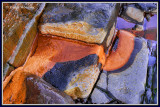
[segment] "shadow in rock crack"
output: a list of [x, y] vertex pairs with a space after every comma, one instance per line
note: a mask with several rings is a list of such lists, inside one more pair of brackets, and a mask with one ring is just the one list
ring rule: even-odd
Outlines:
[[[108, 104], [112, 103], [115, 104], [116, 101], [116, 104], [125, 104], [125, 103], [117, 99], [108, 89], [104, 89], [98, 86], [95, 87], [102, 91], [106, 93], [109, 97], [113, 99], [113, 100], [108, 103]], [[113, 102], [114, 102], [115, 103], [113, 103]]]

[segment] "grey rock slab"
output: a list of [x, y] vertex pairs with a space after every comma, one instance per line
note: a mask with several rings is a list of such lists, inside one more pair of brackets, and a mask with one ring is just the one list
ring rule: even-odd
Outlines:
[[141, 99], [141, 95], [144, 93], [145, 89], [146, 80], [147, 74], [148, 56], [148, 52], [147, 45], [144, 39], [140, 38], [136, 38], [140, 40], [139, 42], [141, 42], [142, 46], [141, 50], [137, 53], [133, 62], [129, 67], [124, 70], [117, 72], [112, 71], [108, 72], [108, 91], [110, 91], [113, 95], [114, 96], [119, 100], [125, 103], [130, 104], [139, 104]]
[[108, 103], [113, 100], [113, 99], [109, 97], [106, 93], [102, 91], [97, 88], [94, 88], [93, 92], [91, 96], [92, 103], [99, 104], [104, 104]]
[[[107, 87], [107, 71], [103, 71], [100, 75], [99, 79], [96, 85], [96, 87], [98, 86], [100, 88], [95, 88], [94, 89], [91, 95], [91, 99], [92, 103], [101, 104], [109, 103], [112, 99], [113, 100], [111, 97], [110, 98], [106, 92], [108, 91], [106, 91]], [[102, 90], [98, 89], [101, 88]], [[105, 91], [102, 91], [103, 89]]]
[[101, 74], [99, 79], [96, 85], [97, 86], [102, 87], [100, 88], [106, 89], [107, 87], [107, 72], [105, 71], [104, 70]]

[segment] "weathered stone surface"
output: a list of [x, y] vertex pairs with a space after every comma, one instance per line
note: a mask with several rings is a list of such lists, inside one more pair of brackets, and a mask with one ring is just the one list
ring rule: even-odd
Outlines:
[[97, 86], [102, 87], [100, 88], [106, 89], [107, 87], [107, 72], [105, 71], [104, 70], [101, 74], [99, 79], [96, 85]]
[[[86, 42], [93, 43], [102, 43], [104, 40], [106, 37], [106, 40], [109, 35], [112, 36], [113, 34], [113, 32], [111, 35], [110, 31], [112, 27], [116, 21], [117, 16], [119, 11], [120, 5], [115, 3], [51, 3], [47, 4], [46, 8], [41, 18], [39, 28], [41, 33], [44, 34], [51, 34], [68, 38], [79, 40]], [[113, 29], [112, 33], [114, 30], [114, 27]]]
[[6, 16], [6, 14], [8, 14], [11, 9], [10, 7], [15, 4], [13, 3], [2, 3], [3, 5], [3, 20]]
[[143, 11], [147, 13], [151, 12], [157, 9], [157, 3], [135, 3], [135, 6]]
[[123, 6], [123, 8], [124, 8], [121, 14], [120, 13], [120, 17], [121, 17], [127, 21], [133, 23], [143, 25], [144, 16], [144, 12], [137, 8], [137, 6], [136, 8], [134, 4], [129, 4], [131, 5]]
[[58, 90], [49, 84], [44, 81], [44, 80], [39, 77], [27, 72], [25, 72], [23, 71], [23, 67], [18, 67], [20, 68], [15, 69], [5, 80], [3, 83], [3, 103], [6, 104], [26, 104], [24, 103], [31, 104], [55, 104], [59, 103], [63, 104], [70, 103], [74, 103], [70, 96], [66, 95], [65, 93]]
[[136, 24], [134, 28], [133, 26], [133, 30], [142, 31], [143, 29], [144, 18], [146, 17], [146, 20], [149, 21], [150, 21], [151, 17], [155, 14], [157, 13], [157, 3], [130, 3], [128, 4], [122, 4], [121, 12], [120, 13], [120, 17], [121, 17], [129, 22], [134, 23]]
[[158, 85], [157, 78], [158, 77], [157, 72], [157, 64], [155, 64], [154, 68], [153, 81], [153, 103], [156, 104], [157, 104], [157, 100], [158, 101], [157, 99], [158, 95], [157, 97], [158, 92], [157, 85]]
[[24, 28], [25, 30], [25, 25], [32, 19], [38, 7], [38, 4], [36, 3], [31, 4], [29, 3], [11, 3], [13, 4], [8, 3], [4, 3], [3, 6], [4, 10], [8, 11], [4, 13], [3, 22], [3, 64], [7, 63], [6, 62], [12, 54], [13, 51], [18, 43], [19, 40], [23, 33]]
[[[137, 47], [135, 44], [134, 50], [138, 51], [134, 53], [135, 55], [135, 59], [132, 55], [130, 56], [134, 58], [128, 61], [133, 60], [133, 62], [131, 61], [133, 63], [130, 63], [128, 67], [117, 70], [110, 72], [108, 72], [108, 91], [110, 91], [113, 95], [114, 96], [119, 100], [125, 103], [132, 104], [139, 104], [140, 102], [141, 95], [143, 94], [145, 90], [145, 86], [147, 73], [148, 55], [148, 52], [147, 45], [144, 39], [140, 38], [137, 38], [135, 39], [136, 43], [134, 43], [138, 45]], [[140, 46], [140, 50], [138, 49]]]
[[49, 71], [45, 74], [44, 73], [43, 79], [58, 89], [63, 91], [69, 95], [74, 99], [81, 98], [87, 98], [91, 91], [97, 79], [100, 72], [100, 64], [96, 64], [98, 63], [98, 56], [94, 54], [85, 57], [81, 59], [76, 61], [72, 61], [56, 63], [54, 67]]
[[6, 63], [3, 69], [3, 81], [6, 75], [7, 77], [10, 73], [10, 72], [14, 70], [14, 67], [10, 65], [7, 63]]
[[37, 31], [37, 27], [38, 19], [42, 12], [45, 6], [45, 3], [39, 3], [41, 4], [33, 3], [16, 3], [10, 7], [11, 9], [11, 11], [7, 14], [3, 21], [3, 60], [3, 64], [5, 64], [9, 59], [9, 63], [16, 67], [23, 65], [30, 51], [32, 43], [36, 36]]
[[[97, 88], [94, 88], [93, 93], [92, 91], [91, 99], [92, 103], [101, 104], [109, 103], [111, 100], [114, 100], [108, 96], [106, 92], [104, 92], [101, 90]], [[104, 70], [101, 74], [99, 79], [96, 85], [97, 86], [103, 89], [104, 90], [108, 89], [107, 88], [107, 72], [105, 71]]]
[[106, 93], [96, 88], [95, 87], [91, 96], [92, 102], [92, 103], [99, 104], [104, 104], [109, 103], [112, 99], [113, 101], [113, 99], [109, 97]]
[[74, 103], [70, 96], [69, 96], [63, 92], [61, 91], [60, 91], [49, 84], [42, 79], [38, 77], [34, 76], [29, 76], [31, 77], [27, 77], [26, 82], [27, 91], [26, 102], [24, 103], [29, 104], [72, 104]]

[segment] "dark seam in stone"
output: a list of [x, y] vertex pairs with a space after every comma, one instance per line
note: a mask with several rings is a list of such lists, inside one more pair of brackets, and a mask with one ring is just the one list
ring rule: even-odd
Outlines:
[[106, 93], [108, 96], [108, 97], [112, 98], [112, 99], [117, 101], [118, 102], [123, 103], [121, 104], [125, 104], [125, 103], [119, 100], [107, 89], [106, 90], [98, 86], [95, 87], [100, 90], [101, 90], [101, 91]]
[[135, 36], [134, 43], [134, 50], [133, 50], [129, 59], [127, 63], [122, 67], [116, 70], [114, 70], [110, 72], [108, 72], [109, 74], [114, 73], [118, 73], [125, 70], [130, 67], [133, 63], [136, 56], [142, 48], [142, 43], [143, 41], [136, 37]]
[[[116, 13], [111, 15], [113, 16], [110, 16], [110, 22], [109, 20], [108, 25], [106, 29], [107, 33], [102, 43], [102, 44], [104, 47], [104, 51], [106, 52], [108, 47], [106, 46], [106, 42], [110, 33], [111, 28], [113, 27], [115, 21], [115, 25], [116, 27], [116, 23], [119, 12], [120, 8], [120, 4], [118, 3], [117, 3], [114, 10], [112, 10]], [[115, 31], [114, 30], [114, 32], [115, 32]]]
[[73, 40], [78, 42], [82, 42], [88, 44], [92, 44], [101, 45], [101, 43], [89, 42], [84, 41], [72, 38], [69, 38], [57, 35], [47, 34], [43, 34], [39, 33], [43, 36], [54, 37], [64, 38], [65, 39]]
[[144, 21], [140, 22], [136, 21], [138, 20], [133, 19], [130, 17], [125, 13], [124, 12], [124, 16], [122, 13], [121, 18], [122, 18], [128, 21], [129, 22], [136, 24], [143, 25]]
[[[99, 80], [102, 72], [104, 71], [102, 70], [101, 70], [95, 83], [93, 86], [93, 87], [87, 99], [86, 104], [88, 103], [88, 99], [91, 99], [91, 96]], [[99, 63], [99, 68], [100, 66], [99, 70], [101, 68], [102, 64]], [[92, 101], [91, 100], [91, 102], [92, 102]]]
[[11, 64], [8, 62], [7, 63], [7, 64], [15, 69], [18, 67], [15, 67]]

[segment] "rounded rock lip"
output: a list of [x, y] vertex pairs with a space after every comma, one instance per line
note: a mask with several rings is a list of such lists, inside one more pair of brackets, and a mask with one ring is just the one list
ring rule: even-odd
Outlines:
[[106, 58], [106, 62], [104, 67], [103, 69], [107, 71], [112, 71], [120, 68], [125, 65], [128, 61], [131, 55], [134, 48], [134, 39], [135, 35], [129, 32], [123, 30], [119, 30], [117, 34], [117, 36], [119, 39], [118, 45], [116, 51], [114, 51], [112, 50], [111, 54]]

